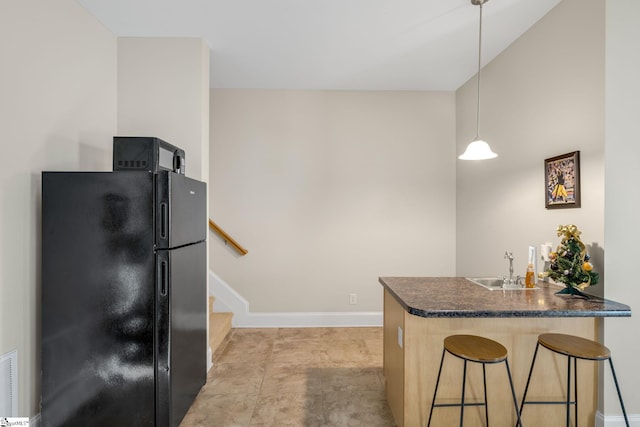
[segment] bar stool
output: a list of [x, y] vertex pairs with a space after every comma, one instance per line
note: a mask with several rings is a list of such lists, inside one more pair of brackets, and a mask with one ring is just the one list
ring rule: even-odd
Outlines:
[[[570, 426], [570, 405], [574, 405], [574, 409], [575, 427], [578, 424], [577, 373], [576, 363], [578, 359], [597, 361], [609, 360], [610, 366], [619, 400], [627, 427], [629, 427], [629, 423], [611, 357], [611, 353], [608, 348], [594, 341], [579, 337], [570, 335], [552, 333], [540, 334], [536, 346], [520, 408], [521, 414], [525, 404], [566, 404], [566, 426]], [[554, 352], [567, 356], [568, 363], [567, 368], [567, 397], [565, 401], [526, 401], [526, 397], [538, 351], [540, 345]], [[574, 395], [574, 401], [571, 400], [571, 367], [573, 359]]]
[[[521, 425], [520, 416], [511, 374], [507, 357], [507, 350], [504, 346], [497, 342], [483, 337], [471, 335], [453, 335], [445, 338], [443, 351], [427, 426], [430, 426], [432, 416], [434, 407], [460, 407], [460, 426], [463, 426], [464, 406], [485, 406], [485, 419], [487, 427], [488, 425], [488, 410], [487, 397], [486, 374], [485, 365], [504, 362], [506, 367], [515, 409], [518, 421], [517, 425]], [[460, 403], [446, 404], [435, 404], [441, 374], [446, 351], [447, 352], [459, 358], [463, 359], [464, 363], [461, 400]], [[483, 373], [484, 402], [472, 403], [465, 403], [465, 386], [466, 380], [467, 362], [482, 363]]]

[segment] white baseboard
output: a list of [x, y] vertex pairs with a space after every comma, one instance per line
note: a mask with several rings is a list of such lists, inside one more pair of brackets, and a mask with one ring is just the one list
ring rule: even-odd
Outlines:
[[296, 312], [274, 313], [254, 313], [250, 312], [248, 301], [231, 288], [228, 284], [213, 272], [210, 272], [210, 295], [215, 295], [214, 312], [233, 312], [232, 327], [237, 328], [263, 328], [286, 327], [350, 327], [383, 326], [383, 312]]
[[[236, 322], [234, 322], [234, 327], [239, 328], [275, 328], [298, 327], [363, 327], [382, 326], [382, 322], [383, 316], [382, 312], [286, 312], [284, 313], [248, 313]], [[236, 315], [234, 312], [234, 320]]]
[[[625, 427], [626, 425], [623, 415], [605, 415], [598, 411], [595, 417], [595, 427]], [[640, 427], [640, 414], [627, 414], [630, 427]]]
[[215, 296], [213, 310], [216, 312], [230, 312], [234, 314], [232, 321], [232, 326], [236, 327], [238, 319], [242, 317], [248, 313], [248, 301], [246, 300], [227, 284], [227, 283], [210, 270], [209, 291], [209, 295]]

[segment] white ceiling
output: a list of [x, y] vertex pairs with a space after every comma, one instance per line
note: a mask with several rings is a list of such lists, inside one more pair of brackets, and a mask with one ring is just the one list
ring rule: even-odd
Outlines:
[[[78, 0], [117, 36], [172, 37], [200, 37], [205, 39], [211, 49], [211, 87], [220, 88], [378, 90], [455, 90], [477, 72], [479, 7], [471, 4], [470, 0]], [[556, 5], [561, 0], [492, 0], [483, 6], [483, 65], [490, 61]]]

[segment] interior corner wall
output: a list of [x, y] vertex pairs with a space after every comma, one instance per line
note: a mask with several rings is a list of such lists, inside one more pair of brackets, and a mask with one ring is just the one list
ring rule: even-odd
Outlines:
[[121, 37], [118, 42], [118, 134], [124, 136], [156, 136], [185, 150], [186, 156], [186, 175], [197, 180], [208, 181], [209, 137], [208, 133], [209, 111], [209, 49], [201, 38]]
[[[640, 237], [637, 214], [640, 210], [640, 192], [636, 189], [640, 179], [640, 168], [636, 165], [640, 155], [640, 145], [638, 141], [638, 119], [640, 115], [640, 81], [637, 76], [640, 69], [640, 52], [637, 47], [637, 42], [640, 38], [640, 3], [636, 0], [606, 0], [606, 142], [605, 146], [606, 170], [605, 201], [606, 283], [606, 298], [622, 302], [631, 306], [632, 318], [606, 318], [604, 328], [604, 343], [611, 349], [627, 412], [636, 418], [631, 420], [633, 426], [640, 418], [640, 395], [637, 391], [640, 383], [640, 372], [637, 368], [637, 356], [640, 352], [640, 343], [634, 338], [640, 328], [640, 319], [636, 310], [640, 307], [640, 293], [635, 276], [638, 260], [638, 244]], [[621, 416], [621, 411], [608, 368], [606, 374], [604, 410], [607, 416]], [[621, 421], [617, 425], [623, 425]]]
[[3, 0], [0, 15], [0, 51], [3, 57], [0, 72], [0, 125], [4, 163], [0, 175], [0, 354], [16, 349], [18, 354], [18, 416], [34, 418], [40, 411], [40, 326], [41, 174], [42, 170], [110, 170], [112, 138], [116, 128], [116, 38], [74, 0]]
[[[204, 40], [199, 38], [125, 37], [119, 37], [118, 42], [118, 136], [152, 136], [161, 138], [185, 151], [185, 176], [208, 183], [209, 175], [209, 74], [210, 61], [209, 49]], [[209, 262], [210, 239], [207, 243], [206, 270], [210, 271]], [[209, 274], [206, 274], [206, 289], [208, 289]], [[208, 307], [206, 296], [201, 303]], [[207, 199], [211, 192], [207, 188]], [[208, 230], [208, 224], [201, 224]], [[207, 338], [209, 333], [207, 320]]]
[[[455, 272], [455, 127], [454, 92], [378, 92], [250, 90], [213, 89], [211, 96], [210, 210], [212, 219], [250, 252], [245, 256], [238, 256], [218, 238], [212, 238], [210, 264], [213, 271], [250, 302], [250, 312], [335, 312], [382, 311], [382, 289], [377, 277], [388, 275], [449, 276]], [[349, 293], [357, 294], [357, 304], [349, 305]]]
[[[577, 224], [589, 249], [596, 271], [603, 273], [604, 264], [604, 3], [599, 0], [565, 0], [560, 3], [482, 70], [480, 134], [499, 156], [489, 161], [457, 161], [457, 274], [461, 276], [476, 275], [508, 275], [508, 263], [504, 258], [505, 251], [512, 251], [515, 258], [514, 274], [525, 275], [529, 246], [549, 242], [557, 246], [556, 227], [560, 224]], [[545, 209], [544, 159], [579, 150], [582, 207], [578, 209]], [[475, 135], [476, 117], [476, 79], [473, 78], [458, 90], [456, 99], [457, 149], [460, 154]], [[589, 290], [597, 294], [603, 294], [604, 282]]]

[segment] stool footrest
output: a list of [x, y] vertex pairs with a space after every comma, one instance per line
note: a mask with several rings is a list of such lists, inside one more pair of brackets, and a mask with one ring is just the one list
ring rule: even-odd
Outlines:
[[[531, 401], [523, 402], [522, 405], [533, 404], [560, 404], [565, 405], [567, 404], [566, 400], [564, 401]], [[574, 401], [569, 402], [570, 405], [574, 405], [577, 403]]]
[[471, 406], [484, 406], [487, 404], [483, 402], [484, 403], [466, 403], [462, 404], [458, 403], [444, 404], [434, 404], [433, 407], [452, 407]]

